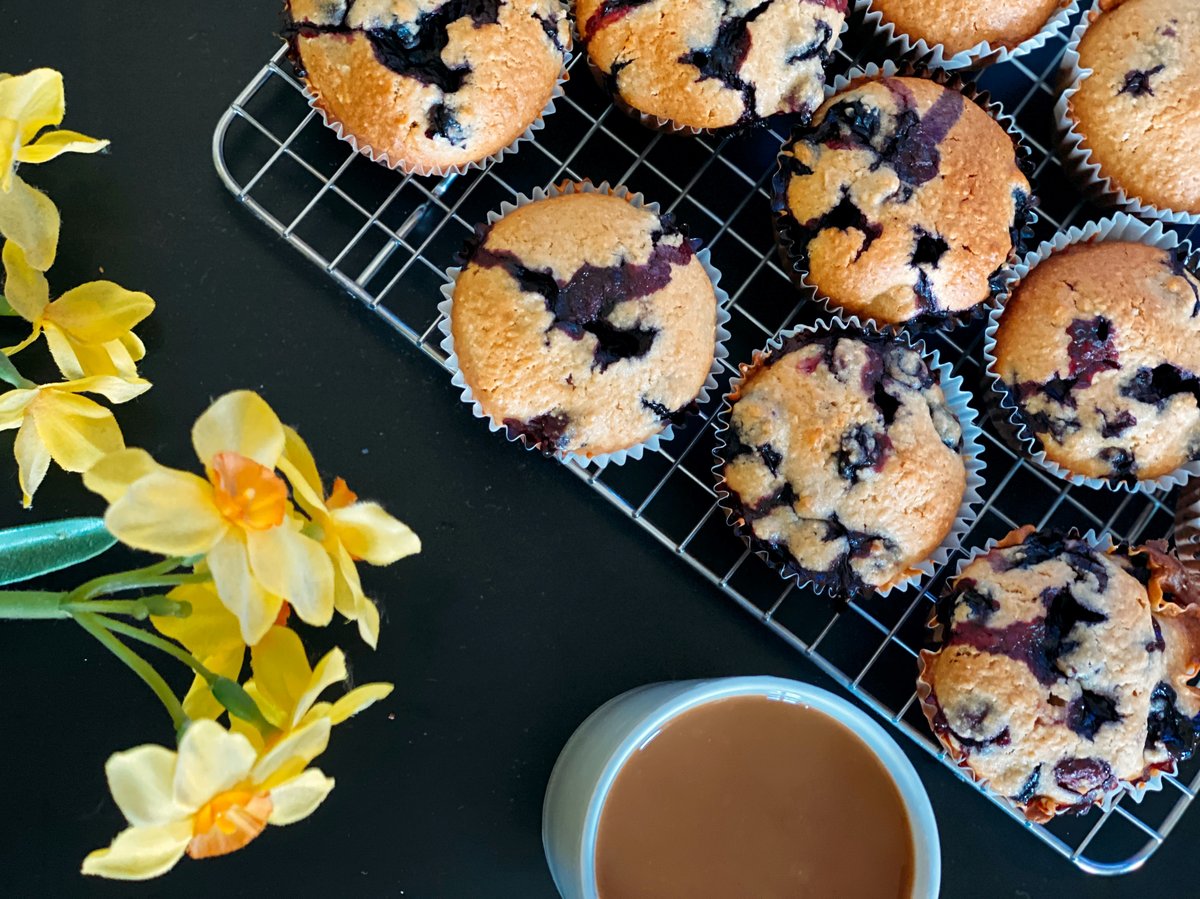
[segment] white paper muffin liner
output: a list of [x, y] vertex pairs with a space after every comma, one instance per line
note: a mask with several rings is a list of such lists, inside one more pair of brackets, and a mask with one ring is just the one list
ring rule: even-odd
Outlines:
[[[1029, 161], [1031, 151], [1014, 119], [1005, 112], [1002, 105], [955, 73], [929, 68], [922, 63], [886, 61], [881, 65], [875, 63], [852, 68], [825, 85], [825, 101], [845, 90], [854, 80], [884, 78], [893, 76], [926, 78], [948, 89], [959, 91], [968, 101], [980, 106], [1012, 139], [1017, 164], [1031, 186], [1024, 218], [1017, 229], [1020, 237], [998, 272], [992, 296], [969, 308], [949, 313], [932, 322], [913, 319], [903, 322], [882, 322], [868, 316], [852, 314], [828, 297], [810, 280], [807, 254], [796, 250], [786, 201], [787, 175], [781, 155], [771, 182], [772, 222], [785, 269], [804, 295], [840, 321], [852, 321], [885, 333], [942, 331], [948, 332], [985, 317], [989, 311], [997, 307], [1015, 279], [1014, 269], [1033, 234], [1032, 227], [1038, 220], [1035, 186]], [[784, 146], [793, 140], [789, 137]]]
[[875, 33], [884, 37], [897, 55], [914, 55], [931, 67], [949, 70], [972, 69], [1016, 59], [1044, 46], [1050, 38], [1057, 36], [1064, 30], [1073, 14], [1079, 10], [1080, 0], [1061, 0], [1058, 9], [1039, 31], [1015, 47], [994, 46], [985, 41], [958, 53], [947, 56], [944, 44], [929, 44], [924, 38], [914, 40], [908, 35], [898, 31], [894, 23], [884, 21], [882, 12], [874, 8], [871, 0], [854, 0], [854, 11], [863, 15], [864, 24], [874, 29]]
[[[1022, 418], [1018, 406], [997, 371], [996, 336], [1006, 301], [991, 311], [984, 335], [983, 352], [986, 372], [990, 380], [992, 399], [1002, 413], [1007, 415], [1007, 423], [1025, 456], [1053, 475], [1072, 484], [1085, 486], [1094, 489], [1149, 493], [1182, 485], [1190, 478], [1200, 475], [1200, 460], [1196, 460], [1168, 474], [1152, 479], [1139, 480], [1132, 483], [1085, 476], [1073, 472], [1047, 457], [1040, 442]], [[1176, 232], [1165, 228], [1161, 222], [1147, 223], [1125, 213], [1118, 213], [1112, 217], [1059, 232], [1052, 240], [1044, 242], [1015, 268], [1016, 279], [1010, 288], [1010, 297], [1030, 271], [1053, 254], [1075, 243], [1096, 243], [1110, 240], [1142, 243], [1172, 252], [1181, 246]]]
[[[522, 435], [513, 433], [486, 413], [463, 375], [455, 348], [452, 327], [453, 296], [456, 282], [462, 266], [446, 269], [446, 280], [441, 289], [444, 299], [437, 307], [441, 315], [437, 326], [444, 336], [439, 346], [447, 355], [446, 365], [452, 373], [452, 384], [461, 389], [460, 399], [470, 406], [475, 417], [486, 421], [491, 432], [502, 432], [509, 442], [518, 442], [528, 449], [536, 449], [535, 445]], [[505, 201], [498, 209], [488, 213], [487, 224], [491, 225], [518, 208], [547, 198], [578, 193], [599, 193], [623, 199], [635, 207], [660, 215], [660, 204], [646, 201], [641, 193], [634, 193], [624, 186], [610, 187], [607, 181], [601, 183], [565, 181], [557, 185], [534, 189], [530, 195], [518, 194], [514, 201]], [[717, 378], [723, 369], [723, 361], [728, 355], [726, 344], [730, 334], [726, 327], [731, 317], [727, 307], [729, 296], [719, 285], [721, 275], [712, 264], [710, 249], [702, 248], [695, 252], [712, 284], [716, 303], [716, 318], [714, 359], [708, 376], [693, 402], [695, 409], [704, 406], [717, 386]], [[622, 465], [629, 459], [640, 460], [647, 450], [654, 451], [674, 436], [674, 424], [668, 423], [661, 431], [642, 442], [622, 450], [593, 455], [555, 450], [549, 453], [564, 462], [573, 462], [584, 467], [590, 464], [602, 468], [610, 464]]]
[[[438, 166], [410, 163], [403, 159], [392, 160], [387, 152], [378, 152], [368, 144], [362, 143], [330, 112], [322, 105], [319, 92], [314, 89], [307, 76], [299, 77], [308, 106], [319, 114], [324, 125], [356, 151], [374, 162], [407, 175], [442, 177], [452, 174], [463, 174], [473, 169], [482, 169], [491, 164], [500, 162], [505, 156], [518, 153], [521, 143], [533, 139], [536, 132], [544, 127], [546, 118], [554, 112], [556, 101], [564, 95], [563, 87], [571, 77], [568, 68], [572, 58], [572, 47], [569, 43], [563, 50], [563, 58], [559, 76], [547, 102], [537, 117], [521, 134], [505, 147], [481, 159], [456, 165]], [[298, 60], [299, 54], [294, 42], [289, 42], [289, 59]]]
[[[930, 700], [932, 686], [925, 678], [928, 663], [941, 652], [922, 650], [918, 656], [917, 695], [930, 728], [949, 760], [975, 784], [1019, 814], [1026, 814], [1010, 798], [990, 789], [986, 778], [980, 777], [969, 764], [968, 757], [946, 743], [934, 730], [932, 722], [938, 708]], [[1062, 806], [1055, 811], [1054, 817], [1064, 814], [1076, 814], [1097, 808], [1106, 813], [1120, 797], [1127, 794], [1136, 802], [1140, 803], [1147, 793], [1161, 791], [1164, 776], [1176, 774], [1178, 763], [1173, 759], [1169, 765], [1152, 769], [1136, 781], [1120, 780], [1117, 786], [1105, 794], [1101, 800], [1083, 807]], [[959, 578], [970, 563], [993, 550], [1003, 538], [989, 538], [982, 546], [973, 550], [956, 564], [952, 580]], [[1090, 529], [1079, 538], [1101, 552], [1111, 553], [1120, 547], [1107, 532], [1099, 536], [1094, 529]], [[930, 627], [937, 631], [931, 616]]]
[[1061, 82], [1068, 85], [1060, 94], [1053, 109], [1059, 133], [1059, 155], [1066, 168], [1074, 173], [1077, 181], [1093, 198], [1122, 208], [1138, 216], [1176, 224], [1189, 225], [1200, 223], [1200, 214], [1163, 209], [1130, 196], [1113, 180], [1102, 173], [1100, 164], [1092, 159], [1092, 151], [1083, 145], [1085, 138], [1070, 114], [1070, 100], [1079, 91], [1082, 81], [1092, 73], [1092, 69], [1082, 67], [1078, 50], [1080, 42], [1090, 24], [1099, 14], [1095, 9], [1085, 14], [1073, 30], [1063, 55], [1060, 74]]
[[[590, 72], [618, 110], [628, 116], [637, 120], [645, 127], [653, 131], [669, 134], [726, 136], [734, 135], [761, 126], [782, 113], [764, 118], [754, 118], [749, 121], [717, 128], [682, 125], [670, 119], [641, 111], [609, 88], [607, 83], [608, 75], [594, 63], [586, 50], [586, 42], [582, 39], [576, 22], [573, 26], [573, 39], [585, 47], [583, 51]], [[844, 17], [838, 39], [830, 55], [830, 60], [842, 47], [842, 39], [849, 25], [849, 14]], [[825, 66], [826, 82], [825, 87], [827, 90], [828, 61]]]
[[727, 486], [723, 472], [726, 461], [720, 453], [728, 444], [725, 436], [731, 425], [732, 396], [743, 384], [748, 373], [757, 369], [766, 358], [779, 351], [788, 339], [803, 334], [837, 333], [852, 337], [862, 334], [880, 334], [918, 352], [937, 379], [947, 403], [962, 428], [962, 447], [960, 452], [966, 471], [965, 489], [955, 520], [946, 536], [929, 557], [911, 568], [912, 574], [881, 588], [868, 587], [845, 598], [854, 599], [875, 594], [885, 598], [893, 592], [904, 592], [932, 576], [962, 544], [967, 533], [976, 521], [982, 500], [979, 491], [984, 484], [981, 430], [976, 422], [977, 413], [970, 403], [972, 397], [963, 387], [963, 377], [954, 375], [950, 364], [941, 362], [938, 351], [927, 349], [922, 341], [904, 333], [888, 334], [866, 327], [857, 319], [849, 317], [844, 320], [822, 321], [781, 332], [771, 339], [762, 350], [755, 351], [751, 363], [739, 365], [739, 374], [732, 378], [722, 404], [715, 417], [714, 473], [718, 502], [729, 524], [758, 557], [780, 573], [784, 580], [793, 580], [819, 594], [827, 592], [835, 598], [842, 598], [838, 591], [814, 582], [798, 572], [786, 572], [769, 552], [760, 547], [747, 526], [738, 524], [740, 514], [735, 497]]

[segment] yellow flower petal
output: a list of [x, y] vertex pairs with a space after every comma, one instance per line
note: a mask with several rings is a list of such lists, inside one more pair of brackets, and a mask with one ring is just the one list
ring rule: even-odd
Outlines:
[[296, 777], [273, 788], [269, 793], [273, 808], [269, 818], [270, 825], [282, 826], [294, 823], [307, 817], [316, 810], [334, 787], [336, 781], [324, 775], [319, 769], [308, 769]]
[[6, 192], [10, 190], [15, 171], [16, 153], [20, 146], [19, 136], [20, 132], [19, 124], [15, 120], [0, 116], [0, 192]]
[[213, 504], [211, 484], [195, 475], [162, 467], [132, 483], [122, 496], [110, 506], [105, 516], [106, 528], [126, 545], [166, 555], [189, 556], [207, 552], [218, 544], [227, 529], [225, 521]]
[[226, 608], [238, 618], [243, 641], [251, 647], [259, 642], [268, 632], [278, 615], [283, 603], [282, 597], [265, 589], [252, 575], [244, 538], [239, 530], [231, 529], [208, 553], [207, 558], [219, 596]]
[[29, 509], [32, 503], [32, 499], [47, 473], [51, 457], [50, 453], [38, 434], [36, 426], [32, 421], [26, 421], [18, 431], [14, 444], [14, 453], [18, 466], [18, 479], [22, 492], [22, 506]]
[[361, 639], [373, 649], [377, 646], [380, 629], [380, 617], [378, 609], [374, 602], [365, 596], [361, 596], [356, 616], [352, 619], [356, 621]]
[[8, 391], [0, 395], [0, 431], [13, 429], [19, 427], [23, 423], [27, 408], [30, 404], [39, 394], [39, 390], [19, 388]]
[[42, 128], [60, 125], [65, 112], [65, 102], [62, 76], [60, 72], [47, 68], [38, 68], [24, 74], [0, 80], [0, 117], [15, 119], [20, 125], [19, 144], [28, 144]]
[[34, 142], [23, 147], [16, 154], [17, 162], [39, 164], [51, 160], [64, 153], [72, 152], [89, 154], [104, 150], [111, 143], [105, 139], [96, 139], [80, 133], [64, 129], [46, 133]]
[[388, 565], [406, 556], [418, 553], [421, 548], [420, 540], [410, 528], [390, 515], [375, 502], [359, 502], [330, 512], [337, 529], [338, 537], [351, 555], [375, 565]]
[[348, 675], [344, 655], [340, 649], [334, 648], [321, 659], [313, 670], [311, 677], [303, 692], [298, 695], [295, 701], [292, 719], [289, 723], [293, 728], [298, 725], [321, 694], [331, 686], [347, 679]]
[[28, 415], [36, 426], [38, 435], [53, 458], [64, 470], [75, 472], [85, 472], [106, 454], [125, 448], [124, 441], [112, 411], [88, 398], [55, 390], [42, 390], [38, 398], [30, 404]]
[[[221, 602], [212, 584], [206, 582], [175, 587], [168, 595], [172, 599], [189, 603], [192, 611], [187, 617], [151, 616], [151, 622], [159, 632], [183, 645], [208, 669], [215, 674], [236, 680], [241, 672], [245, 653], [238, 620]], [[197, 675], [183, 702], [184, 712], [192, 719], [220, 717], [224, 709], [214, 697], [205, 680]]]
[[334, 702], [328, 716], [332, 724], [336, 725], [357, 714], [376, 702], [385, 698], [393, 692], [394, 686], [388, 683], [379, 682], [362, 685], [348, 692]]
[[214, 456], [223, 452], [233, 452], [249, 458], [268, 468], [274, 468], [283, 450], [284, 440], [282, 424], [266, 402], [255, 393], [248, 391], [235, 391], [218, 398], [197, 420], [192, 430], [193, 445], [201, 462], [207, 466]]
[[260, 642], [251, 648], [251, 660], [255, 687], [276, 713], [271, 720], [277, 726], [285, 728], [295, 724], [290, 718], [298, 699], [309, 686], [313, 674], [300, 638], [294, 631], [285, 627], [272, 627]]
[[83, 874], [122, 880], [147, 880], [161, 875], [172, 869], [183, 855], [192, 836], [191, 821], [184, 820], [157, 827], [131, 827], [119, 834], [108, 848], [94, 851], [85, 858], [81, 870]]
[[285, 598], [304, 622], [316, 626], [328, 625], [333, 616], [333, 574], [330, 560], [321, 545], [292, 528], [286, 521], [283, 525], [266, 530], [246, 532], [251, 569], [255, 578], [268, 590]]
[[99, 280], [80, 285], [63, 294], [45, 309], [45, 317], [78, 340], [87, 343], [101, 343], [118, 339], [147, 317], [155, 308], [154, 302], [147, 294], [128, 290], [111, 281]]
[[181, 739], [173, 781], [173, 796], [175, 803], [190, 814], [219, 794], [236, 786], [244, 781], [255, 766], [256, 754], [249, 742], [242, 736], [231, 733], [214, 721], [200, 720], [189, 724]]
[[[101, 353], [100, 367], [93, 365], [90, 370], [86, 370], [75, 345], [64, 331], [53, 325], [43, 326], [41, 332], [45, 335], [48, 347], [55, 363], [64, 378], [71, 380], [83, 379], [86, 375], [103, 374], [116, 374], [115, 370], [104, 369], [104, 361], [108, 359], [106, 354]], [[35, 330], [34, 337], [39, 333]]]
[[24, 252], [19, 244], [12, 239], [5, 242], [1, 255], [5, 272], [5, 279], [3, 287], [4, 295], [10, 306], [25, 320], [32, 323], [37, 322], [49, 303], [49, 286], [44, 274], [30, 265]]
[[145, 450], [137, 448], [127, 448], [106, 455], [84, 473], [83, 480], [85, 487], [105, 498], [108, 503], [114, 503], [121, 498], [133, 483], [145, 476], [158, 471], [170, 471], [156, 462]]
[[49, 270], [54, 260], [59, 236], [60, 224], [59, 212], [53, 203], [46, 195], [30, 186], [18, 176], [13, 176], [8, 191], [0, 191], [0, 234], [19, 245], [24, 251], [29, 264], [39, 271]]
[[299, 774], [311, 761], [322, 753], [328, 745], [331, 724], [328, 718], [319, 718], [289, 733], [258, 759], [251, 773], [252, 782], [270, 789]]
[[134, 333], [130, 332], [121, 336], [120, 341], [124, 347], [131, 359], [135, 362], [139, 361], [145, 357], [145, 347], [141, 340]]
[[105, 774], [114, 800], [128, 822], [136, 827], [148, 827], [166, 824], [184, 818], [189, 813], [174, 802], [173, 783], [176, 765], [176, 753], [164, 747], [155, 745], [143, 745], [123, 752], [114, 753], [105, 764]]
[[[318, 507], [323, 509], [323, 487], [311, 452], [299, 434], [291, 426], [284, 425], [285, 444], [280, 467], [288, 477], [294, 490], [305, 502], [305, 509], [311, 512], [311, 508]], [[285, 468], [283, 460], [291, 465]]]
[[140, 379], [129, 379], [113, 376], [90, 376], [49, 386], [54, 392], [79, 393], [86, 392], [100, 394], [114, 404], [121, 404], [133, 399], [150, 389], [150, 382]]

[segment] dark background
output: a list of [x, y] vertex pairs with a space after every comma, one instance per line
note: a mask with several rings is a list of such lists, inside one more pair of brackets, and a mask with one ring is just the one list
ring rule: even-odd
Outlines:
[[[189, 426], [211, 399], [235, 387], [256, 389], [307, 438], [326, 476], [339, 474], [417, 529], [425, 552], [388, 569], [363, 572], [368, 592], [381, 600], [385, 620], [379, 652], [369, 652], [344, 622], [306, 638], [314, 655], [336, 641], [350, 653], [355, 681], [391, 680], [398, 688], [387, 700], [337, 729], [320, 765], [339, 785], [315, 816], [286, 829], [270, 829], [243, 853], [200, 863], [186, 859], [165, 879], [142, 886], [84, 880], [77, 872], [84, 854], [108, 842], [125, 825], [107, 793], [102, 768], [109, 753], [148, 741], [170, 744], [169, 722], [147, 689], [71, 623], [4, 623], [0, 631], [0, 890], [9, 895], [129, 894], [258, 895], [265, 889], [290, 894], [537, 897], [554, 895], [540, 847], [540, 809], [545, 782], [563, 741], [597, 705], [632, 686], [667, 679], [768, 672], [831, 687], [817, 670], [627, 524], [625, 518], [556, 466], [505, 444], [470, 416], [440, 370], [324, 278], [232, 201], [213, 171], [209, 150], [213, 126], [229, 100], [276, 47], [277, 9], [273, 1], [206, 4], [5, 0], [0, 16], [0, 72], [53, 65], [67, 77], [67, 127], [113, 140], [108, 156], [64, 158], [21, 174], [50, 193], [63, 212], [63, 237], [51, 279], [55, 293], [102, 274], [157, 298], [158, 310], [139, 330], [150, 351], [142, 370], [156, 388], [117, 412], [129, 445], [144, 446], [165, 463], [192, 468]], [[1200, 813], [1191, 813], [1143, 871], [1114, 881], [1087, 877], [1015, 826], [930, 758], [906, 745], [930, 793], [942, 830], [945, 896], [1195, 895], [1193, 863]], [[0, 525], [103, 511], [75, 477], [52, 469], [31, 513], [21, 512], [14, 464], [0, 481]], [[11, 435], [2, 436], [0, 454], [9, 459]], [[126, 562], [113, 551], [103, 569]]]

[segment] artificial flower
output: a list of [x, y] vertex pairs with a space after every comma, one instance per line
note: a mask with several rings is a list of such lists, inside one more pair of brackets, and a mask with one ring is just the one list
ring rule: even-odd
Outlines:
[[60, 224], [59, 212], [47, 196], [30, 186], [16, 174], [18, 165], [44, 163], [66, 152], [94, 153], [107, 147], [109, 142], [66, 130], [57, 130], [38, 135], [46, 128], [59, 126], [66, 112], [62, 74], [54, 70], [42, 68], [17, 76], [0, 74], [0, 233], [21, 247], [33, 267], [41, 271], [49, 269], [56, 253]]
[[[159, 632], [183, 645], [198, 661], [214, 674], [234, 680], [238, 679], [244, 661], [246, 645], [243, 641], [238, 619], [223, 605], [211, 580], [177, 586], [167, 594], [170, 599], [190, 604], [190, 613], [184, 617], [166, 616], [150, 616], [151, 623]], [[197, 674], [182, 703], [185, 714], [193, 720], [203, 718], [215, 719], [225, 711], [213, 695], [205, 679]]]
[[311, 518], [310, 530], [326, 550], [334, 564], [334, 607], [348, 619], [356, 621], [362, 639], [373, 648], [378, 644], [379, 614], [375, 604], [365, 596], [355, 563], [359, 559], [382, 567], [421, 550], [420, 540], [410, 528], [390, 515], [377, 503], [360, 501], [341, 478], [335, 479], [331, 494], [326, 497], [312, 454], [306, 444], [294, 430], [285, 426], [285, 448], [279, 466], [292, 485], [297, 502]]
[[334, 787], [334, 781], [308, 764], [326, 749], [331, 722], [322, 717], [289, 734], [260, 755], [243, 735], [230, 732], [212, 720], [195, 721], [186, 728], [176, 753], [158, 745], [145, 745], [112, 755], [104, 768], [111, 793], [130, 826], [119, 834], [108, 848], [92, 852], [83, 860], [82, 873], [123, 880], [146, 880], [169, 871], [185, 853], [193, 858], [206, 858], [238, 851], [262, 833], [267, 824], [288, 825], [309, 816]]
[[[348, 676], [344, 655], [340, 649], [334, 648], [319, 660], [315, 668], [310, 667], [302, 642], [295, 632], [285, 627], [273, 627], [260, 642], [251, 648], [252, 679], [243, 686], [268, 722], [284, 736], [321, 718], [327, 719], [331, 725], [339, 724], [390, 694], [394, 685], [380, 682], [362, 685], [349, 691], [333, 702], [318, 702], [319, 696], [332, 685], [346, 680]], [[264, 751], [277, 737], [268, 739], [252, 725], [239, 719], [231, 719], [232, 730], [244, 734], [259, 751]]]
[[149, 389], [149, 382], [139, 379], [128, 379], [110, 376], [95, 376], [63, 382], [17, 388], [0, 395], [0, 431], [18, 428], [14, 446], [24, 507], [28, 508], [53, 459], [64, 471], [85, 472], [107, 454], [123, 449], [124, 440], [112, 411], [81, 395], [86, 392], [100, 394], [113, 403], [124, 403]]
[[19, 344], [3, 351], [9, 355], [27, 347], [43, 332], [53, 358], [65, 378], [72, 379], [95, 375], [136, 376], [136, 363], [144, 357], [146, 349], [131, 329], [154, 311], [154, 301], [145, 293], [130, 291], [110, 281], [103, 280], [88, 282], [70, 290], [51, 303], [48, 283], [44, 274], [28, 264], [24, 251], [12, 240], [4, 244], [2, 259], [6, 275], [4, 285], [6, 299], [15, 312], [34, 326], [31, 335]]
[[104, 522], [112, 534], [129, 546], [170, 556], [204, 556], [222, 603], [238, 618], [243, 642], [253, 646], [266, 634], [287, 600], [305, 623], [323, 627], [333, 615], [333, 567], [321, 544], [301, 532], [302, 525], [292, 513], [286, 484], [274, 470], [284, 449], [284, 428], [263, 398], [246, 390], [223, 395], [197, 419], [192, 434], [194, 449], [205, 468], [206, 478], [160, 465], [142, 450], [128, 450], [103, 459], [85, 475], [84, 484], [109, 500]]

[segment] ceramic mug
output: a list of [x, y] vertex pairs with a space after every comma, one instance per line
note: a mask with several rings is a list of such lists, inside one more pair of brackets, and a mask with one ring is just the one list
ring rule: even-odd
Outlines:
[[702, 704], [735, 697], [758, 696], [803, 705], [827, 715], [846, 726], [868, 746], [889, 773], [903, 801], [913, 838], [915, 865], [912, 896], [919, 899], [938, 895], [941, 865], [937, 828], [930, 802], [915, 769], [893, 739], [863, 711], [831, 693], [797, 681], [765, 676], [658, 683], [637, 688], [612, 699], [593, 713], [571, 736], [559, 757], [549, 779], [543, 809], [543, 845], [552, 876], [563, 899], [598, 899], [595, 864], [595, 845], [604, 804], [623, 765], [671, 719]]

